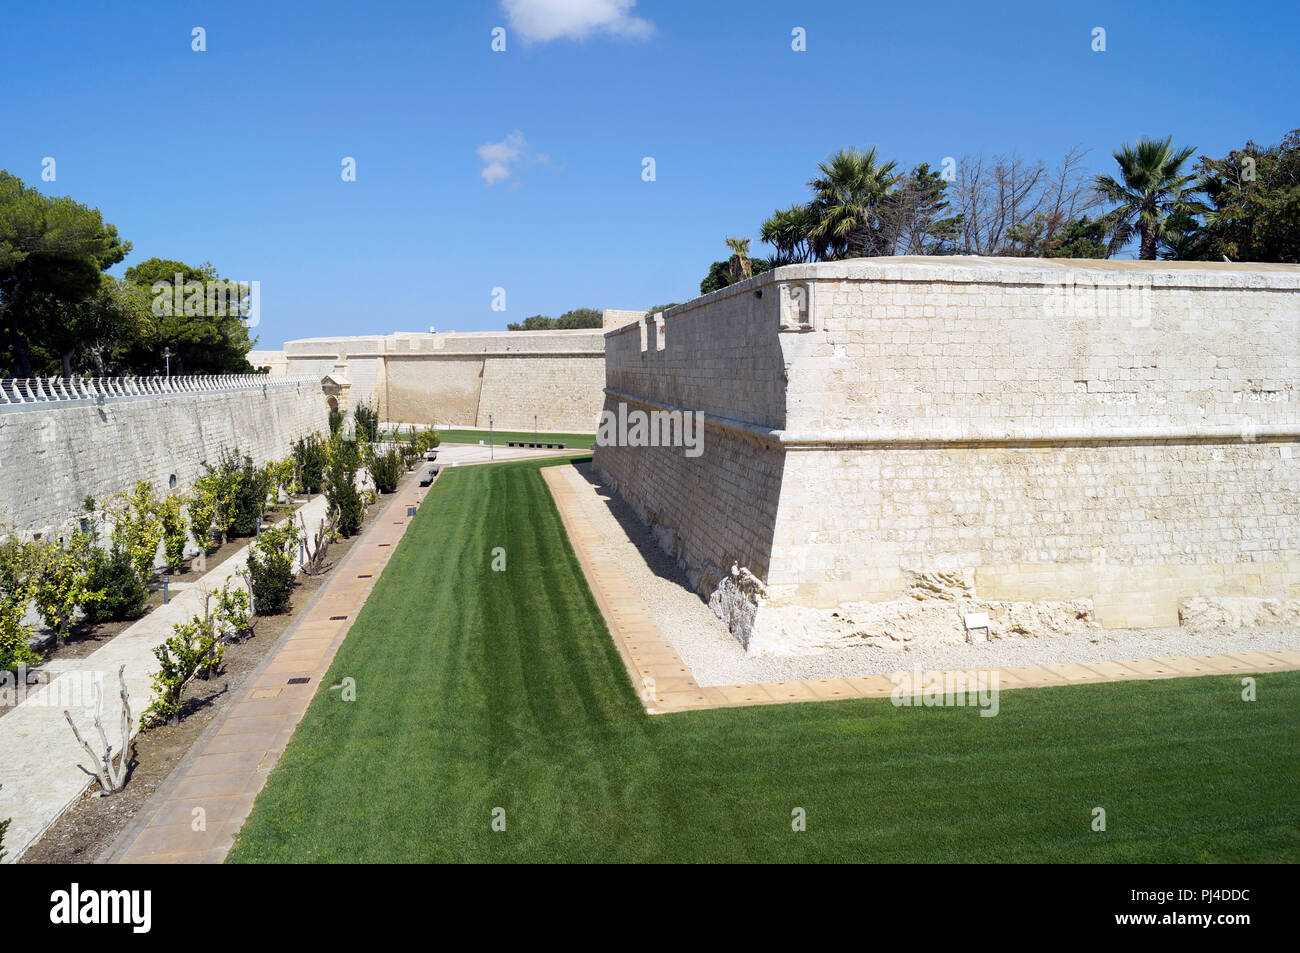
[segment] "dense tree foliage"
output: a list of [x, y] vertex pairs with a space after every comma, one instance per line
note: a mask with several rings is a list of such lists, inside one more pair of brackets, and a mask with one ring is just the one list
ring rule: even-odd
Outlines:
[[[706, 294], [729, 285], [734, 282], [731, 275], [732, 262], [729, 258], [712, 263], [709, 272], [700, 284], [700, 294]], [[756, 275], [771, 269], [772, 264], [769, 259], [758, 258], [749, 260], [751, 268], [751, 274]], [[673, 305], [655, 307], [650, 313], [663, 310]]]
[[245, 319], [239, 310], [239, 302], [246, 299], [249, 293], [247, 286], [219, 277], [214, 266], [208, 262], [194, 267], [178, 261], [152, 258], [125, 270], [124, 277], [138, 292], [149, 296], [152, 322], [147, 351], [148, 359], [157, 364], [164, 347], [170, 349], [171, 374], [247, 373], [253, 371], [245, 357], [255, 342], [250, 337]]
[[[1010, 155], [945, 158], [942, 171], [923, 163], [904, 173], [873, 150], [842, 149], [825, 159], [809, 183], [811, 199], [775, 210], [760, 226], [759, 239], [775, 251], [769, 260], [752, 259], [752, 273], [788, 264], [882, 255], [970, 255], [1066, 258], [1107, 258], [1132, 248], [1140, 258], [1293, 262], [1300, 260], [1300, 132], [1297, 128], [1276, 145], [1263, 148], [1252, 142], [1222, 158], [1201, 157], [1194, 169], [1187, 163], [1195, 149], [1175, 146], [1171, 138], [1144, 138], [1113, 153], [1119, 176], [1090, 174], [1083, 165], [1087, 150], [1072, 147], [1055, 166]], [[707, 294], [733, 282], [743, 265], [737, 247], [747, 239], [728, 239], [733, 257], [712, 263], [699, 288]]]
[[507, 329], [513, 331], [548, 330], [592, 328], [601, 328], [603, 324], [603, 315], [600, 310], [589, 308], [578, 308], [566, 312], [556, 318], [538, 314], [526, 318], [521, 322], [508, 323]]
[[1268, 262], [1300, 263], [1300, 128], [1289, 132], [1280, 144], [1263, 148], [1252, 142], [1220, 159], [1201, 157], [1198, 167], [1209, 207], [1204, 216], [1204, 228], [1188, 230], [1185, 248], [1171, 247], [1170, 257], [1216, 259], [1225, 256], [1232, 260]]
[[[128, 256], [132, 244], [121, 239], [115, 226], [104, 222], [101, 212], [66, 197], [48, 197], [7, 172], [0, 171], [0, 336], [4, 349], [0, 370], [11, 376], [88, 374], [92, 375], [164, 373], [164, 349], [170, 349], [173, 374], [248, 372], [246, 355], [253, 345], [243, 314], [207, 307], [211, 291], [248, 292], [247, 287], [223, 281], [209, 263], [196, 267], [155, 258], [127, 270], [121, 280], [105, 273]], [[179, 277], [186, 297], [176, 298], [155, 284], [165, 281], [169, 290]], [[183, 306], [163, 308], [178, 299]]]
[[0, 329], [4, 336], [10, 373], [26, 377], [56, 354], [61, 365], [64, 352], [73, 336], [50, 324], [54, 302], [73, 304], [86, 301], [101, 291], [104, 270], [124, 259], [132, 246], [120, 238], [114, 225], [104, 223], [101, 213], [66, 197], [48, 198], [6, 171], [0, 171]]

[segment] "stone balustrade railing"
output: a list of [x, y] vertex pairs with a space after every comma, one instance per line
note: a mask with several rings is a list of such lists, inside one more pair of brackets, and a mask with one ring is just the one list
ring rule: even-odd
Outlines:
[[79, 403], [104, 403], [109, 401], [178, 395], [244, 391], [259, 388], [279, 388], [307, 385], [319, 386], [320, 378], [304, 375], [228, 374], [213, 375], [133, 377], [11, 378], [0, 380], [0, 412], [11, 410]]

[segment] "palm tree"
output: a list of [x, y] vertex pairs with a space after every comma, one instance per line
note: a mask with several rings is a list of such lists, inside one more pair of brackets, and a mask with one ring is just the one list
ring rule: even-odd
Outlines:
[[761, 226], [760, 240], [772, 246], [776, 252], [772, 259], [775, 266], [808, 261], [811, 253], [810, 244], [810, 233], [817, 221], [808, 205], [794, 204], [790, 208], [776, 210]]
[[726, 238], [725, 242], [733, 253], [729, 262], [731, 283], [734, 283], [752, 276], [752, 264], [749, 258], [749, 252], [750, 238]]
[[1159, 245], [1173, 237], [1173, 224], [1185, 222], [1188, 217], [1209, 211], [1205, 205], [1191, 197], [1201, 190], [1199, 179], [1192, 173], [1184, 173], [1181, 168], [1194, 151], [1194, 147], [1174, 149], [1171, 136], [1161, 141], [1143, 138], [1134, 146], [1125, 144], [1113, 154], [1120, 168], [1122, 182], [1106, 175], [1098, 175], [1093, 186], [1107, 199], [1119, 204], [1104, 217], [1112, 230], [1109, 251], [1112, 256], [1136, 234], [1140, 237], [1139, 259], [1155, 261]]
[[817, 220], [811, 232], [818, 258], [857, 257], [869, 250], [878, 251], [873, 233], [875, 209], [901, 176], [893, 174], [896, 163], [892, 161], [877, 165], [877, 152], [874, 147], [864, 153], [852, 148], [840, 150], [818, 166], [820, 174], [807, 184], [815, 193], [811, 206]]

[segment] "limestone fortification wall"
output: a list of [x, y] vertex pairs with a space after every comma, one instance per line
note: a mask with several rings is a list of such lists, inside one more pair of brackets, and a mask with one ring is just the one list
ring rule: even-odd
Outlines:
[[917, 600], [938, 599], [954, 628], [963, 609], [992, 611], [991, 635], [1037, 620], [1049, 630], [1064, 616], [1108, 627], [1174, 625], [1187, 599], [1300, 598], [1300, 405], [1300, 269], [1284, 266], [952, 258], [897, 258], [785, 267], [683, 305], [660, 317], [607, 332], [607, 404], [703, 411], [708, 422], [702, 457], [688, 458], [680, 448], [597, 447], [596, 463], [651, 525], [742, 640], [757, 650], [798, 650], [889, 636]]
[[293, 441], [314, 431], [328, 432], [327, 406], [318, 384], [268, 380], [268, 387], [226, 392], [192, 393], [109, 400], [103, 405], [86, 403], [57, 407], [0, 408], [0, 531], [59, 533], [82, 517], [82, 501], [90, 495], [100, 502], [115, 493], [130, 489], [138, 479], [150, 481], [158, 493], [166, 493], [175, 475], [177, 489], [187, 489], [202, 472], [202, 461], [217, 462], [223, 449], [249, 454], [257, 464], [288, 455]]
[[346, 378], [349, 405], [368, 400], [375, 403], [383, 420], [406, 423], [487, 428], [490, 420], [498, 428], [561, 431], [593, 432], [603, 402], [604, 355], [601, 329], [564, 331], [440, 333], [309, 339], [287, 342], [283, 351], [285, 373]]

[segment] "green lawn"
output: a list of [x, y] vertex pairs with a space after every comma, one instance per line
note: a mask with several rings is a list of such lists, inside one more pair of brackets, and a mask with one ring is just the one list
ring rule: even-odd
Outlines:
[[[509, 431], [495, 430], [492, 438], [496, 446], [505, 446], [508, 441], [563, 443], [567, 449], [592, 449], [596, 438], [595, 434], [549, 434], [542, 431], [535, 435], [531, 432]], [[476, 444], [481, 440], [487, 443], [489, 435], [486, 430], [438, 430], [442, 443], [461, 443]], [[406, 432], [401, 432], [399, 439], [407, 439]]]
[[[887, 700], [860, 700], [649, 716], [643, 713], [583, 579], [535, 461], [446, 470], [431, 491], [339, 653], [328, 680], [356, 679], [356, 702], [320, 690], [260, 797], [231, 857], [232, 862], [533, 861], [1300, 861], [1300, 672], [1258, 676], [1258, 701], [1243, 703], [1239, 677], [1216, 677], [1005, 692], [996, 718], [981, 718], [973, 708], [896, 708]], [[491, 572], [492, 548], [507, 549], [507, 572]], [[1090, 831], [1091, 811], [1107, 810], [1107, 832]], [[806, 810], [807, 831], [791, 831], [791, 811]], [[505, 808], [506, 831], [492, 832], [491, 811]]]

